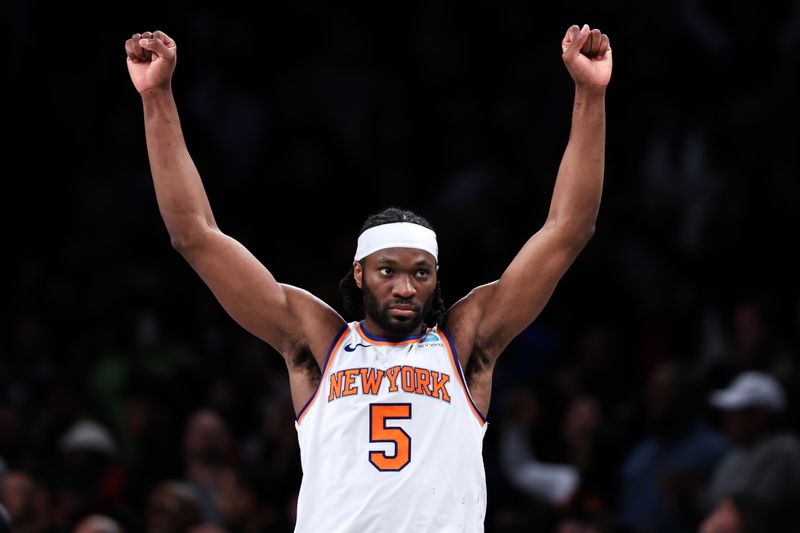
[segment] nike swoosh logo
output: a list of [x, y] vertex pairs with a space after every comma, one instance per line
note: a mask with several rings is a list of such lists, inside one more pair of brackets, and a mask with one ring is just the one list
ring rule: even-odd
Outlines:
[[348, 344], [344, 347], [344, 351], [351, 352], [355, 351], [358, 346], [366, 348], [372, 346], [359, 343], [358, 343], [354, 345], [350, 344]]

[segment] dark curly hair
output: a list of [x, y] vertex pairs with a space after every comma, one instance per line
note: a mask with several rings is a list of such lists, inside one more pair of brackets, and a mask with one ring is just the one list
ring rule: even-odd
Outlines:
[[[342, 294], [344, 315], [347, 320], [357, 320], [364, 316], [363, 296], [362, 291], [356, 284], [354, 278], [354, 265], [348, 271], [338, 284]], [[407, 222], [417, 224], [432, 230], [432, 225], [424, 218], [411, 211], [394, 207], [390, 207], [368, 217], [361, 227], [359, 234], [370, 228], [388, 223]], [[441, 294], [441, 289], [438, 277], [430, 311], [423, 320], [430, 325], [440, 324], [446, 310]], [[363, 260], [358, 262], [364, 266]]]

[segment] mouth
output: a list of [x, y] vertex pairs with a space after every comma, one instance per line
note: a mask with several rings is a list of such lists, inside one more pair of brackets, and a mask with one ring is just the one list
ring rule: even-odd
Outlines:
[[389, 312], [390, 316], [401, 319], [407, 319], [415, 317], [417, 313], [416, 309], [412, 305], [408, 304], [394, 304], [389, 307]]

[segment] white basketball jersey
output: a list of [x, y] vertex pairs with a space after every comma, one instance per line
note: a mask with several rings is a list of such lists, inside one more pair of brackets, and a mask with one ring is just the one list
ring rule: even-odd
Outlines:
[[321, 533], [482, 532], [486, 506], [486, 490], [481, 446], [487, 423], [471, 399], [453, 346], [442, 330], [434, 328], [399, 342], [390, 342], [367, 333], [363, 323], [345, 325], [332, 343], [318, 389], [300, 413], [296, 422], [304, 476], [299, 495], [295, 533]]

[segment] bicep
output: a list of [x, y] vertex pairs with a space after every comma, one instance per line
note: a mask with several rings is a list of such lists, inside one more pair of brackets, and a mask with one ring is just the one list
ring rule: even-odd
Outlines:
[[496, 356], [517, 335], [531, 323], [541, 312], [553, 293], [559, 281], [573, 262], [585, 243], [566, 239], [556, 230], [545, 227], [531, 237], [526, 243], [496, 283], [482, 300], [482, 308], [477, 326], [477, 337], [486, 341]]
[[[180, 249], [181, 253], [209, 288], [228, 314], [245, 329], [266, 342], [285, 355], [291, 345], [302, 343], [309, 344], [308, 328], [315, 328], [314, 319], [335, 322], [336, 313], [322, 302], [304, 291], [278, 283], [270, 272], [249, 250], [236, 240], [215, 229], [209, 229], [190, 249]], [[335, 325], [318, 324], [317, 329], [333, 329]]]

